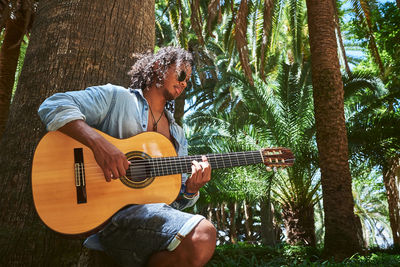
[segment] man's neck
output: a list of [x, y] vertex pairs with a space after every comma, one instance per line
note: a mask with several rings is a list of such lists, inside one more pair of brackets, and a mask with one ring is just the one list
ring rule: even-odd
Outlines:
[[166, 100], [164, 96], [158, 88], [154, 88], [150, 87], [147, 90], [147, 88], [143, 90], [143, 94], [144, 96], [151, 108], [153, 113], [157, 114], [161, 114], [163, 111], [166, 104]]

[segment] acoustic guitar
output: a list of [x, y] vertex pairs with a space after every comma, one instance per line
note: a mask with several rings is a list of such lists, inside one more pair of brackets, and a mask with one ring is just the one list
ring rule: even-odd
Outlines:
[[[105, 138], [123, 152], [131, 163], [126, 176], [106, 183], [102, 170], [97, 164], [91, 150], [77, 141], [58, 131], [47, 133], [40, 141], [34, 154], [32, 170], [32, 188], [34, 204], [40, 218], [50, 229], [63, 234], [74, 235], [87, 233], [101, 226], [120, 209], [131, 204], [162, 203], [172, 203], [177, 197], [181, 189], [181, 173], [191, 173], [191, 164], [193, 160], [201, 161], [201, 155], [195, 156], [177, 156], [175, 149], [170, 140], [157, 132], [145, 132], [126, 139], [116, 139], [106, 134], [98, 132]], [[291, 151], [286, 148], [267, 148], [259, 151], [239, 152], [220, 154], [206, 154], [212, 169], [225, 168], [254, 164], [263, 163], [269, 167], [285, 167], [293, 165], [294, 157]]]

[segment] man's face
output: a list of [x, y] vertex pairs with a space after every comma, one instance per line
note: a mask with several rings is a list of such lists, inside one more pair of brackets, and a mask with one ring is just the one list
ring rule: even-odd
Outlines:
[[191, 75], [191, 66], [188, 64], [182, 64], [177, 67], [175, 63], [169, 67], [165, 77], [163, 85], [164, 91], [164, 95], [167, 101], [173, 100], [177, 98], [183, 91], [186, 87]]

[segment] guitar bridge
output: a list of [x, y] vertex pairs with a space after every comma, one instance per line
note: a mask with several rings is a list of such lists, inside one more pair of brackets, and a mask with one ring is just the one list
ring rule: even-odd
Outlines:
[[74, 148], [74, 156], [75, 162], [74, 166], [75, 174], [75, 182], [77, 197], [77, 204], [87, 203], [87, 198], [85, 180], [85, 170], [83, 158], [83, 149], [81, 148]]

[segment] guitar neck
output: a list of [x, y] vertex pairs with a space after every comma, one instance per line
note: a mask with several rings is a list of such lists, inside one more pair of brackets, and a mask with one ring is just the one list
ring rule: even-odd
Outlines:
[[[192, 160], [194, 160], [199, 162], [203, 160], [201, 155], [196, 155], [194, 156], [166, 157], [160, 158], [156, 158], [146, 159], [147, 163], [151, 166], [151, 171], [150, 169], [151, 176], [160, 176], [176, 174], [181, 173], [191, 173]], [[260, 151], [250, 151], [246, 152], [236, 152], [221, 154], [207, 154], [206, 156], [210, 164], [212, 169], [229, 168], [233, 167], [257, 164], [263, 162], [262, 155], [261, 157]]]

